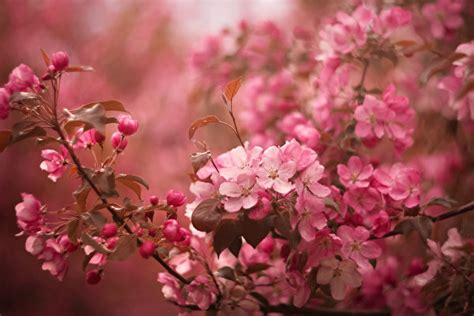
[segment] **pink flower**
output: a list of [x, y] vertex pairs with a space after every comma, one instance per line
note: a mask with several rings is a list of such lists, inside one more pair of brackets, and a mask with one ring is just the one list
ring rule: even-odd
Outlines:
[[334, 257], [323, 260], [317, 274], [317, 282], [322, 285], [329, 284], [332, 297], [337, 300], [342, 300], [344, 299], [347, 288], [356, 288], [361, 286], [362, 282], [362, 278], [359, 272], [357, 271], [356, 266], [351, 260], [339, 260]]
[[381, 12], [379, 22], [380, 20], [380, 26], [383, 30], [377, 30], [376, 33], [385, 33], [386, 36], [395, 30], [403, 26], [410, 24], [411, 20], [412, 20], [412, 16], [411, 12], [400, 7], [392, 7], [388, 9]]
[[370, 218], [371, 226], [371, 230], [374, 235], [379, 238], [383, 236], [390, 231], [391, 227], [391, 222], [388, 214], [384, 211], [380, 211], [374, 216]]
[[216, 295], [212, 289], [210, 280], [206, 276], [202, 275], [198, 275], [187, 287], [188, 295], [187, 299], [190, 304], [196, 304], [200, 309], [204, 310], [209, 309], [210, 305], [214, 303], [216, 299]]
[[303, 275], [297, 271], [290, 271], [287, 276], [287, 281], [290, 286], [294, 289], [293, 305], [299, 308], [303, 307], [309, 299], [311, 292], [311, 290]]
[[173, 190], [170, 190], [167, 194], [166, 198], [168, 205], [172, 206], [177, 207], [184, 205], [186, 199], [185, 195], [181, 192]]
[[75, 244], [69, 239], [68, 235], [60, 235], [58, 239], [58, 242], [61, 247], [67, 252], [71, 253], [75, 251], [79, 248], [79, 244]]
[[264, 191], [257, 192], [260, 197], [260, 199], [258, 203], [248, 214], [249, 218], [255, 220], [259, 220], [264, 218], [271, 212], [272, 208], [271, 203], [271, 199], [272, 199], [271, 195]]
[[294, 139], [284, 144], [281, 148], [282, 156], [282, 161], [292, 161], [296, 162], [297, 166], [297, 172], [305, 169], [313, 163], [317, 158], [317, 153], [313, 150], [301, 144]]
[[430, 24], [430, 30], [432, 34], [436, 39], [440, 39], [444, 37], [452, 36], [455, 30], [459, 29], [464, 23], [461, 14], [464, 7], [464, 0], [438, 0], [434, 3], [428, 3], [423, 6], [422, 11], [423, 16], [427, 19]]
[[322, 259], [326, 259], [332, 257], [339, 252], [342, 246], [340, 238], [330, 232], [329, 228], [324, 228], [316, 233], [314, 240], [310, 242], [306, 243], [300, 243], [301, 247], [306, 250], [309, 255], [307, 265], [312, 266], [318, 266]]
[[370, 268], [371, 266], [368, 260], [376, 258], [380, 256], [382, 251], [379, 245], [374, 241], [368, 240], [370, 233], [368, 230], [361, 226], [354, 228], [345, 225], [338, 227], [337, 234], [341, 239], [343, 244], [341, 251], [344, 256], [353, 260], [357, 263], [357, 265], [363, 268]]
[[305, 170], [301, 174], [296, 183], [296, 187], [297, 191], [300, 196], [308, 193], [315, 196], [319, 198], [323, 198], [329, 196], [331, 192], [329, 188], [319, 183], [322, 178], [324, 174], [324, 167], [317, 160]]
[[144, 243], [140, 246], [139, 251], [140, 255], [144, 258], [147, 259], [154, 254], [155, 250], [156, 247], [154, 242], [149, 240], [147, 240], [143, 242]]
[[81, 129], [78, 129], [72, 142], [73, 148], [76, 149], [81, 149], [81, 148], [85, 149], [89, 149], [94, 145], [98, 143], [102, 143], [105, 139], [105, 137], [95, 129], [90, 129], [84, 132], [84, 128], [79, 128]]
[[42, 253], [45, 247], [45, 241], [41, 236], [35, 235], [31, 235], [26, 239], [25, 246], [26, 251], [35, 256], [36, 256]]
[[258, 201], [258, 197], [255, 177], [250, 175], [242, 174], [237, 177], [236, 182], [223, 182], [219, 188], [219, 192], [223, 195], [228, 197], [224, 202], [224, 208], [229, 212], [236, 212], [243, 208], [245, 209], [249, 209], [255, 206]]
[[163, 227], [163, 235], [168, 241], [173, 242], [179, 241], [183, 239], [183, 237], [180, 230], [181, 227], [177, 221], [173, 219], [169, 219], [164, 222]]
[[111, 138], [112, 147], [118, 151], [118, 152], [122, 151], [127, 147], [128, 141], [122, 133], [118, 132], [114, 132]]
[[281, 152], [279, 148], [272, 146], [265, 150], [263, 154], [262, 163], [261, 167], [257, 170], [257, 181], [259, 185], [266, 189], [273, 188], [277, 193], [285, 194], [289, 193], [293, 188], [293, 184], [288, 181], [296, 173], [296, 163], [292, 161], [285, 162], [283, 163], [281, 159]]
[[138, 129], [138, 121], [133, 119], [128, 115], [123, 115], [118, 118], [118, 130], [123, 134], [127, 136], [128, 136], [132, 135], [136, 133]]
[[22, 91], [26, 90], [27, 88], [31, 88], [35, 83], [37, 79], [36, 79], [32, 69], [26, 65], [22, 64], [12, 70], [9, 76], [9, 82], [6, 86], [10, 93]]
[[376, 189], [369, 187], [371, 188], [352, 188], [345, 192], [343, 196], [343, 200], [346, 204], [350, 206], [357, 212], [361, 214], [365, 214], [369, 213], [375, 209], [382, 201], [380, 194]]
[[391, 173], [393, 181], [389, 194], [391, 198], [397, 201], [404, 201], [404, 205], [410, 208], [414, 207], [419, 204], [420, 200], [420, 185], [421, 177], [419, 172], [415, 169], [403, 166], [400, 162], [392, 166]]
[[8, 117], [10, 108], [9, 103], [10, 94], [7, 89], [3, 88], [0, 88], [0, 119], [5, 119]]
[[48, 149], [42, 151], [42, 158], [45, 159], [40, 165], [41, 169], [49, 173], [48, 178], [55, 182], [61, 177], [62, 177], [66, 170], [68, 164], [66, 158], [68, 156], [68, 152], [64, 146], [61, 146], [60, 153], [54, 150]]
[[357, 188], [365, 188], [369, 186], [369, 182], [373, 172], [373, 168], [371, 164], [365, 165], [362, 161], [358, 156], [352, 156], [349, 160], [347, 166], [342, 164], [337, 164], [337, 172], [339, 176], [341, 183], [348, 188], [354, 187]]
[[469, 76], [471, 67], [473, 67], [474, 59], [473, 60], [474, 52], [474, 43], [468, 42], [469, 43], [464, 43], [460, 45], [456, 48], [456, 53], [462, 54], [466, 56], [454, 61], [453, 64], [456, 67], [454, 71], [456, 77], [461, 78], [465, 78]]
[[26, 231], [32, 231], [37, 230], [43, 221], [41, 210], [41, 205], [40, 201], [35, 198], [32, 194], [22, 193], [23, 202], [16, 205], [15, 208], [17, 219], [18, 224], [20, 228]]
[[442, 245], [441, 250], [442, 254], [450, 258], [452, 262], [456, 262], [458, 259], [462, 257], [463, 253], [464, 252], [460, 249], [464, 244], [463, 240], [456, 227], [448, 229], [448, 240]]
[[385, 122], [394, 119], [395, 115], [393, 112], [388, 109], [385, 103], [371, 95], [366, 95], [363, 104], [357, 107], [354, 113], [354, 117], [357, 121], [355, 131], [356, 135], [361, 138], [368, 138], [375, 137], [381, 139], [385, 133]]
[[157, 281], [163, 285], [162, 291], [163, 295], [166, 299], [170, 300], [182, 305], [185, 304], [185, 300], [182, 294], [180, 285], [179, 284], [177, 280], [172, 276], [167, 273], [160, 273], [159, 272]]
[[38, 259], [43, 260], [42, 269], [50, 272], [50, 274], [56, 277], [61, 281], [62, 281], [66, 273], [67, 269], [67, 263], [63, 255], [63, 250], [61, 246], [53, 239], [48, 239], [42, 252], [38, 255]]
[[56, 71], [61, 71], [68, 67], [69, 63], [69, 58], [66, 52], [59, 51], [52, 54], [52, 63]]

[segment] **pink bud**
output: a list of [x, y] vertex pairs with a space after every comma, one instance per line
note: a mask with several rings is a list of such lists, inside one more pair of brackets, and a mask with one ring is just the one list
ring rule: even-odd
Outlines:
[[129, 136], [135, 134], [138, 129], [138, 121], [131, 118], [131, 117], [127, 115], [123, 115], [118, 118], [118, 130], [125, 135]]
[[107, 248], [112, 250], [115, 249], [116, 246], [118, 241], [118, 237], [111, 237], [106, 240], [106, 244]]
[[427, 267], [427, 266], [421, 257], [415, 257], [410, 263], [407, 273], [408, 277], [411, 277], [417, 275], [426, 271]]
[[191, 243], [191, 233], [190, 231], [186, 229], [181, 227], [179, 230], [180, 240], [179, 238], [178, 244], [179, 246], [184, 247], [189, 247]]
[[53, 73], [57, 70], [56, 69], [53, 65], [49, 65], [47, 69], [48, 73], [52, 74]]
[[149, 229], [148, 234], [150, 237], [154, 237], [158, 234], [157, 233], [156, 229]]
[[68, 67], [69, 63], [69, 58], [67, 54], [64, 52], [60, 51], [55, 53], [52, 55], [52, 63], [56, 71], [61, 71]]
[[163, 225], [163, 235], [168, 241], [172, 242], [176, 242], [181, 240], [183, 236], [181, 235], [180, 226], [178, 222], [174, 219], [170, 219], [166, 221], [165, 221]]
[[159, 201], [159, 198], [155, 195], [151, 196], [149, 198], [150, 203], [155, 206], [158, 205]]
[[92, 128], [91, 133], [94, 139], [97, 143], [101, 143], [105, 140], [105, 136], [101, 134], [101, 133], [94, 129], [93, 130]]
[[104, 238], [108, 238], [113, 237], [117, 234], [118, 228], [117, 230], [117, 225], [114, 223], [106, 223], [102, 228], [102, 235]]
[[44, 239], [40, 237], [35, 235], [32, 235], [28, 237], [26, 241], [25, 246], [26, 251], [30, 253], [35, 256], [38, 255], [44, 251], [45, 245]]
[[153, 255], [153, 254], [155, 250], [155, 246], [154, 242], [147, 240], [141, 245], [139, 251], [141, 256], [146, 259]]
[[91, 285], [93, 285], [98, 284], [101, 280], [101, 274], [99, 270], [91, 270], [86, 272], [86, 282]]
[[122, 133], [118, 132], [116, 132], [112, 135], [111, 139], [112, 147], [118, 151], [123, 151], [126, 147], [128, 143], [127, 139], [125, 137]]
[[167, 200], [168, 205], [174, 206], [177, 207], [182, 206], [185, 202], [186, 198], [183, 193], [174, 190], [170, 190], [168, 193], [166, 198]]
[[70, 253], [71, 253], [77, 250], [79, 246], [76, 244], [72, 243], [68, 236], [66, 235], [61, 235], [59, 239], [59, 243], [63, 248], [66, 251]]

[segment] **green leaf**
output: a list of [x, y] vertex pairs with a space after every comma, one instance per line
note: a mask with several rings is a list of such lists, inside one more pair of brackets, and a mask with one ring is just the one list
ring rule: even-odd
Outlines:
[[222, 214], [218, 208], [221, 204], [220, 200], [215, 198], [211, 198], [203, 201], [197, 206], [192, 215], [191, 220], [192, 224], [197, 230], [205, 232], [210, 232], [214, 230], [222, 219]]
[[395, 226], [395, 230], [401, 232], [405, 235], [407, 235], [413, 231], [417, 231], [420, 235], [420, 236], [424, 241], [431, 237], [432, 228], [433, 222], [429, 217], [423, 216], [416, 216], [418, 217], [409, 218], [402, 221]]
[[71, 242], [76, 243], [78, 239], [80, 231], [80, 229], [82, 225], [82, 221], [80, 218], [76, 218], [69, 222], [67, 229], [67, 233], [68, 237], [71, 241]]
[[130, 189], [135, 192], [139, 199], [141, 199], [141, 186], [143, 186], [148, 189], [149, 189], [149, 187], [147, 183], [141, 178], [137, 176], [130, 175], [124, 174], [119, 174], [115, 179], [120, 183], [126, 186]]
[[242, 234], [246, 241], [255, 249], [261, 241], [267, 236], [270, 231], [270, 227], [266, 225], [264, 220], [255, 221], [250, 219], [246, 215], [242, 220]]
[[101, 193], [102, 197], [106, 198], [109, 197], [114, 197], [118, 196], [118, 193], [115, 188], [115, 178], [113, 169], [111, 167], [107, 167], [107, 168], [95, 173], [92, 180], [94, 182]]
[[105, 116], [106, 111], [104, 107], [99, 102], [90, 107], [81, 107], [77, 109], [71, 111], [65, 110], [67, 117], [67, 121], [64, 127], [69, 134], [73, 133], [74, 128], [84, 125], [84, 130], [88, 130], [94, 128], [103, 135], [105, 135], [105, 125], [109, 123], [114, 123]]
[[123, 260], [127, 259], [130, 255], [134, 253], [137, 248], [137, 237], [134, 235], [128, 235], [121, 237], [117, 243], [115, 250], [108, 256], [109, 259], [114, 260]]
[[92, 222], [96, 227], [100, 229], [107, 223], [107, 219], [98, 211], [90, 211], [88, 214]]
[[214, 249], [218, 256], [219, 254], [230, 246], [234, 240], [241, 237], [241, 231], [240, 222], [235, 220], [225, 219], [220, 222], [215, 231], [213, 242]]

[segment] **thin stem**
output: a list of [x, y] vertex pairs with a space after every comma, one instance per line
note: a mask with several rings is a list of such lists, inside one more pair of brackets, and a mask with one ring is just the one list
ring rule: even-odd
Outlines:
[[[121, 226], [123, 226], [129, 234], [133, 234], [132, 230], [111, 206], [109, 206], [108, 200], [103, 196], [99, 189], [85, 171], [79, 159], [70, 145], [62, 130], [58, 120], [57, 111], [57, 107], [58, 93], [56, 84], [54, 79], [52, 80], [53, 84], [54, 96], [53, 104], [54, 114], [54, 129], [57, 133], [63, 142], [65, 147], [67, 150], [78, 171], [78, 172], [100, 199], [102, 203], [107, 205], [106, 209], [110, 212], [112, 216], [114, 221]], [[155, 252], [152, 257], [161, 264], [165, 269], [169, 273], [173, 276], [178, 280], [186, 284], [190, 283], [190, 281], [186, 279], [177, 272], [172, 268]], [[143, 242], [139, 237], [137, 240], [140, 246]]]
[[245, 148], [245, 146], [238, 129], [235, 117], [233, 113], [233, 111], [229, 111], [229, 113], [232, 119], [234, 127], [235, 132], [238, 139], [241, 145]]

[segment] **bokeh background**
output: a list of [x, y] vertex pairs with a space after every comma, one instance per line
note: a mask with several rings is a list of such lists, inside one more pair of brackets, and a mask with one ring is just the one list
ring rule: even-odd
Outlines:
[[[293, 1], [276, 0], [256, 1], [211, 0], [197, 1], [187, 0], [149, 1], [89, 0], [0, 0], [0, 82], [7, 82], [10, 70], [20, 63], [26, 63], [39, 73], [43, 70], [40, 47], [49, 52], [60, 50], [69, 52], [72, 64], [91, 65], [97, 70], [92, 73], [69, 76], [64, 82], [61, 100], [63, 105], [72, 107], [98, 100], [120, 99], [141, 123], [139, 133], [131, 140], [127, 154], [118, 164], [123, 172], [145, 176], [151, 187], [150, 193], [162, 197], [170, 187], [187, 190], [189, 163], [188, 157], [192, 148], [187, 139], [187, 128], [192, 121], [210, 109], [193, 104], [189, 96], [197, 82], [189, 68], [190, 51], [208, 34], [219, 32], [223, 27], [236, 25], [244, 16], [247, 21], [282, 20], [289, 21], [303, 14], [304, 10]], [[89, 286], [85, 283], [79, 253], [72, 255], [68, 276], [62, 283], [41, 270], [40, 262], [24, 250], [24, 238], [14, 237], [18, 230], [15, 222], [14, 205], [19, 202], [21, 192], [32, 192], [52, 208], [71, 202], [71, 193], [78, 181], [63, 178], [59, 185], [53, 185], [39, 169], [40, 159], [39, 150], [31, 140], [9, 149], [0, 156], [0, 312], [2, 316], [15, 315], [175, 315], [178, 309], [163, 300], [156, 277], [160, 269], [156, 262], [143, 260], [138, 255], [123, 263], [111, 262], [104, 279], [99, 285]], [[10, 120], [0, 122], [1, 128], [12, 124]]]

